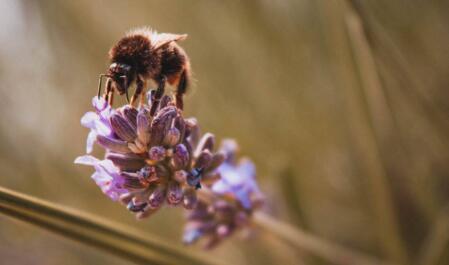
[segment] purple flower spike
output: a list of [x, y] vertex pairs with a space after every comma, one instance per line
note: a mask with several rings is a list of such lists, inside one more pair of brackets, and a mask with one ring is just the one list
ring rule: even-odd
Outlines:
[[[188, 215], [184, 235], [184, 243], [190, 244], [196, 241], [200, 238], [207, 238], [203, 248], [209, 249], [214, 247], [238, 230], [248, 226], [251, 215], [254, 210], [261, 205], [262, 197], [255, 179], [256, 173], [254, 164], [248, 159], [243, 159], [237, 160], [238, 146], [234, 140], [224, 140], [221, 146], [219, 153], [204, 155], [208, 153], [208, 149], [204, 148], [197, 160], [198, 165], [209, 161], [208, 170], [216, 171], [220, 178], [213, 183], [210, 187], [206, 186], [209, 191], [205, 194], [210, 194], [208, 200], [199, 202], [197, 207]], [[203, 137], [202, 143], [206, 142]], [[188, 183], [191, 175], [187, 178]]]
[[[203, 178], [207, 180], [204, 186], [210, 186], [218, 174], [216, 170], [224, 159], [223, 154], [219, 154], [213, 151], [214, 136], [209, 133], [203, 138], [200, 148], [197, 140], [201, 136], [197, 122], [193, 119], [186, 120], [170, 96], [165, 96], [154, 116], [148, 115], [152, 105], [143, 104], [137, 109], [128, 105], [114, 109], [102, 98], [94, 97], [93, 101], [94, 111], [86, 113], [82, 119], [82, 124], [91, 130], [88, 137], [87, 153], [91, 152], [94, 141], [105, 150], [104, 161], [90, 156], [84, 156], [77, 159], [76, 163], [94, 166], [96, 171], [92, 177], [105, 193], [114, 200], [121, 196], [120, 201], [139, 219], [149, 216], [164, 205], [181, 206], [187, 209], [193, 209], [197, 204], [197, 196], [195, 188], [201, 187]], [[199, 150], [198, 156], [194, 156], [194, 150]]]
[[257, 184], [255, 179], [256, 173], [254, 164], [248, 159], [242, 159], [237, 165], [227, 161], [220, 166], [217, 170], [222, 178], [213, 184], [212, 188], [213, 192], [223, 195], [224, 194], [232, 195], [238, 199], [244, 208], [249, 209], [252, 207], [251, 198], [252, 194], [260, 195], [260, 191]]

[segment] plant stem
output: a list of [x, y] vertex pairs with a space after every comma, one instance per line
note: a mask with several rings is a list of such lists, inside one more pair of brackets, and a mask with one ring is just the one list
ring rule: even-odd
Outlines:
[[261, 212], [256, 212], [253, 217], [254, 219], [254, 223], [265, 231], [272, 233], [304, 251], [312, 254], [323, 259], [332, 264], [347, 265], [367, 265], [392, 264], [383, 262], [377, 259], [357, 252], [336, 244], [317, 237], [290, 225], [279, 221]]
[[[369, 265], [392, 264], [382, 262], [377, 259], [357, 252], [336, 244], [317, 237], [289, 224], [279, 221], [272, 217], [259, 211], [253, 212], [253, 223], [266, 232], [276, 236], [303, 251], [308, 252], [333, 264], [346, 265]], [[211, 203], [214, 199], [215, 195], [205, 188], [198, 191], [198, 196], [200, 200], [206, 203]]]
[[1, 187], [0, 188], [0, 212], [15, 219], [21, 220], [83, 243], [90, 245], [139, 264], [205, 264], [223, 264], [214, 260], [207, 258], [203, 255], [194, 254], [192, 250], [187, 250], [173, 246], [152, 235], [144, 235], [132, 228], [115, 223], [75, 210], [26, 195]]
[[[372, 211], [376, 239], [378, 239], [379, 247], [391, 261], [401, 265], [409, 264], [408, 255], [404, 246], [399, 227], [392, 194], [389, 177], [387, 173], [376, 133], [375, 122], [379, 121], [389, 126], [391, 122], [390, 117], [384, 120], [375, 118], [371, 115], [369, 106], [366, 105], [367, 99], [361, 83], [360, 76], [353, 74], [358, 72], [355, 60], [357, 55], [353, 49], [348, 31], [353, 30], [354, 22], [354, 16], [350, 16], [348, 21], [348, 7], [346, 1], [331, 1], [324, 0], [316, 2], [322, 13], [323, 35], [327, 42], [330, 59], [334, 66], [331, 70], [336, 82], [336, 86], [341, 92], [345, 116], [348, 122], [348, 132], [357, 162], [364, 177], [367, 195]], [[376, 89], [369, 93], [384, 97], [379, 90], [380, 80], [372, 71], [374, 66], [372, 60], [363, 64], [369, 68], [364, 69], [365, 79], [374, 80], [375, 84], [371, 84], [370, 89]], [[383, 109], [386, 104], [385, 100], [377, 98], [374, 102], [376, 106], [370, 109], [389, 114], [388, 110]], [[369, 51], [365, 45], [362, 52], [366, 56]], [[362, 43], [358, 34], [358, 44]]]

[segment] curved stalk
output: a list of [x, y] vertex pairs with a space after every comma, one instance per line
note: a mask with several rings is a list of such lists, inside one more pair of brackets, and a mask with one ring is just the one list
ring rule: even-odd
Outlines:
[[[260, 211], [253, 212], [252, 220], [253, 224], [266, 232], [276, 236], [282, 240], [299, 249], [327, 261], [331, 264], [346, 265], [394, 265], [378, 259], [358, 252], [318, 237], [291, 225], [278, 220]], [[198, 199], [209, 204], [213, 201], [215, 195], [206, 189], [198, 190]]]
[[1, 187], [0, 188], [0, 213], [11, 217], [40, 227], [77, 241], [87, 244], [115, 255], [139, 264], [155, 264], [159, 265], [174, 264], [200, 264], [209, 265], [222, 263], [201, 255], [194, 254], [192, 250], [187, 250], [173, 246], [152, 235], [145, 235], [137, 231], [132, 228], [108, 221], [98, 217], [23, 194]]
[[331, 264], [348, 265], [393, 265], [390, 263], [386, 263], [377, 259], [344, 247], [317, 237], [286, 223], [281, 222], [272, 217], [261, 212], [256, 212], [253, 216], [253, 223], [266, 231], [272, 233], [296, 247], [315, 256], [319, 257], [327, 261]]

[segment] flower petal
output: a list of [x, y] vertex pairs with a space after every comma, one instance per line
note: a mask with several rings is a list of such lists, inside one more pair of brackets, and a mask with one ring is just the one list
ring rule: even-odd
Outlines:
[[83, 155], [85, 156], [80, 156], [76, 158], [74, 162], [75, 164], [79, 164], [92, 166], [97, 165], [100, 160], [90, 155]]
[[92, 152], [93, 148], [93, 146], [97, 137], [97, 133], [93, 130], [89, 132], [86, 143], [86, 153], [88, 154]]
[[120, 115], [119, 114], [115, 114], [111, 116], [110, 121], [115, 133], [123, 140], [125, 141], [132, 142], [136, 139], [137, 135], [136, 132], [136, 128]]
[[124, 116], [131, 125], [133, 125], [133, 127], [136, 127], [137, 125], [137, 120], [138, 110], [133, 107], [128, 106], [130, 105], [126, 105], [123, 109], [122, 111]]
[[107, 136], [111, 135], [112, 131], [110, 125], [104, 121], [98, 120], [96, 122], [95, 120], [95, 125], [93, 129], [100, 135]]
[[172, 106], [169, 106], [164, 108], [157, 112], [157, 113], [151, 124], [151, 145], [157, 145], [161, 144], [164, 138], [172, 123], [172, 121], [175, 117], [177, 115], [177, 111], [176, 107]]
[[114, 165], [123, 171], [135, 171], [139, 170], [143, 167], [145, 166], [145, 160], [141, 157], [136, 155], [130, 154], [129, 154], [108, 153], [107, 155], [106, 153], [106, 159], [107, 157], [108, 161], [112, 161]]
[[228, 192], [230, 189], [229, 185], [223, 180], [222, 179], [214, 183], [212, 187], [212, 191], [216, 193], [221, 194]]
[[208, 149], [209, 151], [213, 151], [213, 148], [215, 144], [215, 137], [213, 134], [209, 133], [205, 133], [201, 139], [200, 140], [194, 152], [194, 156], [196, 157], [200, 156], [201, 152], [204, 150]]
[[244, 190], [245, 189], [241, 189], [234, 194], [236, 197], [241, 203], [244, 208], [249, 209], [250, 209], [252, 204], [251, 205], [251, 200], [249, 194], [249, 192]]
[[81, 119], [81, 124], [85, 127], [92, 129], [95, 125], [95, 123], [99, 118], [98, 114], [94, 112], [86, 112]]
[[241, 161], [238, 166], [237, 169], [238, 174], [242, 176], [242, 178], [247, 179], [252, 179], [254, 178], [256, 174], [256, 170], [255, 166], [249, 159], [245, 158], [240, 160]]
[[126, 154], [127, 153], [131, 153], [131, 151], [128, 147], [128, 143], [124, 141], [118, 139], [114, 139], [106, 136], [98, 135], [96, 138], [99, 145], [106, 149], [114, 152]]
[[105, 99], [102, 97], [100, 97], [94, 96], [92, 100], [92, 104], [94, 108], [98, 111], [102, 111], [103, 110], [107, 107], [107, 103]]

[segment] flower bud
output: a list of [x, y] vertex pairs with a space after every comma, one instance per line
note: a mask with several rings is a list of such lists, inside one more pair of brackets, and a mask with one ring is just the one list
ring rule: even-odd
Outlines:
[[179, 183], [175, 181], [171, 181], [168, 186], [167, 193], [167, 199], [168, 203], [172, 205], [176, 205], [180, 203], [183, 198], [183, 193], [181, 187]]
[[140, 141], [136, 140], [137, 141], [128, 143], [128, 147], [132, 152], [136, 154], [140, 154], [145, 153], [146, 149], [141, 145], [137, 145], [136, 143]]
[[142, 144], [147, 145], [150, 141], [150, 121], [148, 117], [149, 113], [145, 108], [141, 108], [138, 113], [137, 116], [137, 135], [139, 140]]
[[161, 99], [159, 104], [159, 108], [162, 109], [167, 106], [169, 105], [169, 104], [172, 100], [170, 96], [166, 95], [164, 95]]
[[195, 165], [195, 168], [203, 169], [207, 168], [210, 164], [212, 160], [212, 154], [208, 149], [204, 149], [197, 158], [194, 167]]
[[174, 153], [172, 159], [172, 166], [176, 169], [181, 169], [187, 167], [189, 162], [189, 153], [185, 145], [183, 144], [179, 144], [175, 146]]
[[111, 152], [106, 154], [106, 159], [107, 159], [111, 160], [116, 167], [123, 171], [135, 171], [140, 170], [144, 165], [145, 167], [145, 161], [140, 157], [136, 155], [132, 154], [123, 154], [113, 153]]
[[180, 139], [184, 139], [185, 132], [186, 128], [186, 125], [184, 120], [182, 116], [177, 116], [174, 121], [174, 127], [177, 128], [180, 133]]
[[152, 122], [151, 127], [151, 145], [157, 145], [161, 144], [164, 138], [172, 123], [172, 121], [177, 114], [177, 110], [176, 107], [172, 106], [168, 106], [160, 110], [156, 115]]
[[187, 176], [188, 175], [186, 171], [182, 170], [177, 170], [179, 171], [175, 171], [173, 175], [173, 179], [179, 183], [181, 183], [181, 184], [185, 182], [186, 182]]
[[124, 154], [133, 152], [128, 148], [128, 144], [126, 141], [118, 140], [120, 139], [115, 139], [108, 137], [100, 135], [97, 135], [97, 143], [104, 148], [111, 151]]
[[187, 209], [194, 209], [196, 206], [198, 202], [196, 194], [194, 190], [190, 188], [188, 188], [184, 190], [183, 203], [184, 208]]
[[225, 161], [226, 157], [224, 153], [225, 152], [218, 152], [214, 154], [213, 154], [212, 158], [208, 166], [205, 170], [205, 171], [210, 172], [215, 170], [216, 169]]
[[144, 166], [140, 171], [139, 170], [137, 174], [140, 180], [141, 181], [150, 183], [158, 180], [159, 178], [156, 167], [152, 166]]
[[190, 119], [185, 119], [185, 133], [188, 138], [188, 139], [192, 146], [196, 146], [198, 143], [200, 135], [200, 131], [197, 120], [194, 118], [188, 118]]
[[137, 137], [136, 132], [136, 128], [131, 125], [127, 120], [120, 115], [119, 114], [115, 114], [111, 116], [110, 120], [113, 130], [118, 137], [125, 141], [132, 142]]
[[159, 185], [151, 194], [148, 199], [149, 206], [154, 209], [155, 208], [159, 208], [162, 204], [164, 202], [166, 191], [166, 187], [163, 185]]
[[149, 151], [149, 159], [157, 162], [162, 161], [165, 157], [166, 150], [164, 147], [160, 146], [153, 146]]
[[147, 203], [136, 204], [132, 201], [130, 201], [127, 206], [127, 209], [130, 211], [135, 212], [139, 212], [143, 210], [147, 205]]
[[127, 105], [122, 109], [123, 115], [130, 124], [134, 127], [138, 126], [137, 125], [137, 118], [138, 112], [135, 108], [128, 105]]
[[136, 190], [140, 190], [146, 188], [147, 186], [148, 185], [144, 185], [143, 182], [141, 182], [139, 177], [137, 173], [122, 172], [120, 176], [123, 178], [123, 187], [127, 189], [132, 191]]
[[174, 146], [179, 142], [180, 138], [181, 135], [179, 130], [175, 127], [171, 127], [173, 128], [170, 128], [165, 136], [164, 140], [164, 144], [168, 146]]
[[215, 137], [214, 135], [210, 133], [207, 133], [203, 135], [203, 136], [200, 140], [195, 150], [194, 155], [196, 157], [198, 157], [202, 151], [207, 149], [210, 151], [212, 151], [215, 143]]

